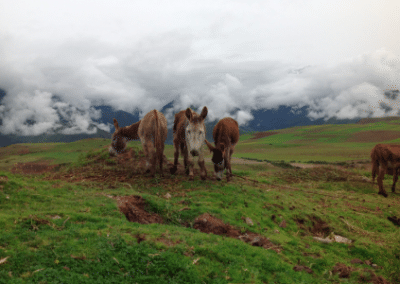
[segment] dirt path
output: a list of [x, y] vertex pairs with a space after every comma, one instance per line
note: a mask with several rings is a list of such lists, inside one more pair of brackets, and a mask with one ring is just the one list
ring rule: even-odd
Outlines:
[[[266, 162], [261, 162], [253, 160], [242, 159], [240, 158], [232, 157], [231, 159], [231, 163], [234, 164], [254, 164], [264, 164], [264, 166]], [[211, 157], [209, 157], [204, 158], [204, 159], [207, 164], [212, 164]]]

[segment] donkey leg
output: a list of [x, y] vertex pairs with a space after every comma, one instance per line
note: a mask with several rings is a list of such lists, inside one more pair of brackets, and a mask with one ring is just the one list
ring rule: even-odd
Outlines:
[[185, 162], [186, 174], [189, 174], [189, 180], [194, 180], [194, 175], [193, 170], [194, 166], [193, 159], [192, 155], [188, 153], [187, 149], [185, 149], [184, 157], [186, 161]]
[[175, 174], [177, 170], [177, 167], [179, 155], [179, 143], [174, 139], [173, 143], [174, 145], [174, 164], [172, 168], [170, 168], [170, 172], [171, 174]]
[[150, 172], [149, 165], [150, 164], [149, 161], [150, 159], [148, 146], [148, 142], [142, 137], [143, 138], [140, 138], [142, 145], [145, 156], [146, 161], [145, 170], [146, 168], [145, 173], [149, 173]]
[[207, 174], [207, 170], [206, 170], [204, 158], [203, 151], [201, 151], [199, 155], [198, 162], [198, 164], [200, 168], [200, 176], [202, 180], [206, 180]]
[[[233, 149], [229, 149], [228, 153], [227, 162], [226, 160], [227, 166], [226, 164], [227, 172], [227, 179], [228, 181], [231, 180], [232, 176], [231, 163], [231, 158], [233, 151]], [[229, 180], [228, 178], [229, 176]]]
[[225, 152], [224, 155], [225, 157], [224, 162], [224, 166], [226, 170], [226, 177], [228, 182], [229, 182], [231, 178], [229, 169], [230, 163], [229, 164], [230, 155], [230, 151], [229, 147], [227, 147], [224, 152]]
[[378, 194], [383, 195], [385, 197], [387, 197], [388, 196], [386, 192], [383, 187], [383, 182], [384, 176], [386, 172], [387, 168], [387, 165], [385, 165], [382, 163], [381, 162], [380, 166], [378, 178], [378, 182], [379, 190]]
[[398, 168], [394, 168], [393, 171], [393, 178], [392, 191], [394, 194], [395, 190], [395, 185], [398, 179]]
[[192, 161], [189, 161], [189, 154], [186, 146], [182, 146], [184, 147], [181, 147], [181, 150], [183, 154], [184, 158], [184, 166], [186, 175], [189, 175], [190, 171], [190, 162]]
[[163, 158], [164, 148], [164, 144], [162, 144], [161, 149], [156, 150], [158, 151], [158, 156], [160, 169], [160, 173], [162, 177], [164, 176], [163, 171]]
[[157, 158], [156, 154], [157, 154], [154, 148], [154, 147], [153, 143], [149, 142], [148, 144], [149, 152], [151, 158], [150, 163], [150, 173], [153, 178], [155, 176], [156, 166], [156, 162]]

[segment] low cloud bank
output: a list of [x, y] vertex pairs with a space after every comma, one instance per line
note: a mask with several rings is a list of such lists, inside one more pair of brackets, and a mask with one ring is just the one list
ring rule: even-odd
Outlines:
[[[172, 107], [165, 112], [170, 125], [173, 120], [174, 113], [191, 106], [201, 111], [203, 105], [209, 108], [208, 120], [213, 120], [231, 116], [243, 125], [254, 119], [251, 110], [277, 108], [282, 105], [297, 108], [308, 106], [308, 117], [313, 119], [334, 117], [342, 119], [399, 115], [400, 60], [389, 51], [382, 49], [340, 62], [333, 66], [293, 66], [277, 61], [256, 61], [224, 60], [212, 58], [201, 58], [193, 52], [193, 36], [172, 32], [146, 38], [129, 46], [113, 46], [99, 41], [73, 40], [63, 44], [42, 46], [30, 46], [29, 50], [22, 47], [0, 65], [0, 87], [8, 93], [0, 107], [1, 128], [0, 132], [4, 134], [37, 135], [42, 133], [58, 131], [65, 134], [92, 133], [98, 128], [108, 131], [110, 126], [96, 122], [102, 114], [92, 106], [109, 105], [115, 109], [130, 112], [139, 109], [141, 118], [152, 109], [159, 109], [173, 101]], [[17, 43], [11, 39], [0, 44], [0, 49], [6, 52]]]

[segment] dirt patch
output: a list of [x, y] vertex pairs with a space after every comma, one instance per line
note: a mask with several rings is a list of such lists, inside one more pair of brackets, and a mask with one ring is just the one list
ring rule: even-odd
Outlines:
[[361, 276], [360, 274], [359, 280], [363, 282], [363, 283], [366, 282], [376, 284], [390, 284], [390, 282], [385, 279], [381, 276], [377, 276], [372, 270], [365, 269], [363, 274]]
[[364, 118], [357, 122], [356, 124], [365, 124], [379, 122], [388, 122], [394, 120], [399, 120], [399, 117], [383, 117], [379, 118]]
[[378, 206], [374, 209], [369, 208], [364, 206], [357, 206], [352, 204], [348, 202], [346, 202], [345, 205], [350, 208], [354, 211], [359, 212], [369, 213], [376, 214], [381, 214], [383, 213], [381, 209]]
[[349, 267], [344, 264], [340, 263], [336, 263], [332, 271], [333, 274], [337, 273], [339, 274], [339, 278], [349, 278], [351, 274], [351, 273], [354, 269], [351, 267]]
[[41, 174], [49, 172], [53, 170], [57, 165], [50, 165], [46, 162], [30, 162], [28, 163], [19, 163], [15, 164], [13, 168], [11, 170], [12, 173], [25, 174]]
[[205, 233], [212, 233], [218, 235], [224, 235], [233, 238], [237, 238], [253, 246], [258, 246], [262, 247], [266, 249], [271, 249], [279, 253], [282, 249], [275, 245], [266, 238], [258, 234], [250, 232], [246, 232], [245, 234], [241, 234], [239, 230], [228, 224], [225, 224], [222, 220], [218, 219], [207, 213], [204, 213], [196, 218], [194, 224], [193, 228]]
[[146, 203], [144, 199], [140, 196], [131, 195], [133, 196], [124, 196], [116, 197], [117, 203], [119, 209], [126, 217], [130, 222], [136, 222], [142, 224], [160, 223], [160, 224], [164, 223], [162, 217], [155, 213], [151, 214], [145, 210]]
[[[254, 160], [250, 160], [233, 157], [231, 158], [231, 162], [232, 164], [247, 165], [264, 165], [268, 164], [266, 162], [262, 162]], [[205, 157], [204, 160], [206, 163], [207, 164], [212, 164], [211, 157]]]
[[316, 216], [309, 215], [308, 218], [311, 222], [311, 226], [307, 226], [306, 224], [306, 220], [302, 218], [295, 217], [294, 220], [297, 224], [299, 228], [305, 231], [304, 235], [310, 234], [317, 237], [321, 237], [324, 238], [328, 236], [331, 232], [332, 231], [328, 224], [324, 221], [318, 217]]
[[160, 237], [160, 238], [155, 239], [155, 241], [160, 242], [168, 246], [169, 247], [173, 246], [177, 244], [181, 243], [181, 241], [171, 241], [171, 240]]
[[291, 169], [275, 173], [275, 176], [291, 184], [295, 183], [315, 181], [326, 182], [356, 181], [360, 181], [363, 179], [358, 175], [339, 166], [331, 166], [321, 165], [319, 166], [309, 167], [297, 169]]
[[25, 149], [20, 151], [16, 154], [21, 155], [25, 155], [31, 153], [29, 149]]
[[299, 271], [303, 271], [303, 270], [310, 274], [314, 273], [313, 272], [311, 268], [305, 266], [297, 265], [293, 267], [293, 271], [294, 270], [298, 272]]
[[279, 132], [258, 132], [252, 135], [254, 136], [250, 139], [258, 139], [266, 137], [277, 134], [279, 134]]
[[375, 142], [373, 143], [383, 142], [388, 140], [392, 140], [400, 138], [400, 131], [379, 130], [372, 130], [370, 131], [366, 131], [355, 133], [351, 137], [346, 140], [346, 142]]

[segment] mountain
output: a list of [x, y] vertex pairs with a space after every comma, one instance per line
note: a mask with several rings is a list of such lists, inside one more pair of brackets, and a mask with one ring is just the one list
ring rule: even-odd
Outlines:
[[[332, 118], [326, 121], [322, 119], [312, 120], [307, 117], [307, 106], [296, 109], [286, 106], [280, 106], [279, 108], [266, 110], [264, 109], [254, 110], [250, 111], [254, 118], [245, 125], [240, 126], [240, 133], [245, 134], [250, 132], [274, 130], [297, 126], [330, 124], [345, 124], [358, 122], [361, 118], [339, 120], [341, 119]], [[139, 112], [137, 109], [134, 113], [130, 113], [119, 110], [113, 110], [111, 106], [102, 105], [93, 107], [97, 110], [101, 110], [102, 117], [94, 121], [98, 123], [111, 124], [110, 133], [97, 128], [97, 133], [93, 134], [80, 134], [66, 135], [57, 133], [49, 135], [45, 134], [34, 136], [0, 135], [0, 146], [2, 147], [17, 143], [59, 142], [71, 142], [87, 138], [105, 138], [109, 139], [114, 131], [113, 118], [116, 118], [120, 126], [125, 126], [130, 125], [135, 122], [139, 121]], [[206, 139], [213, 143], [212, 131], [217, 121], [206, 121]], [[173, 141], [172, 127], [168, 132], [166, 144], [172, 145]], [[166, 113], [168, 109], [173, 108], [174, 102], [172, 101], [159, 110], [163, 113]], [[0, 89], [0, 103], [6, 94], [4, 90]], [[68, 121], [61, 121], [67, 127]]]
[[322, 118], [313, 120], [307, 117], [307, 107], [305, 106], [299, 109], [295, 109], [291, 107], [285, 106], [281, 106], [277, 109], [271, 109], [267, 110], [263, 109], [258, 110], [254, 110], [251, 112], [254, 118], [253, 120], [246, 125], [241, 127], [241, 132], [265, 131], [272, 130], [287, 128], [297, 126], [315, 125], [330, 124], [345, 124], [354, 123], [358, 122], [361, 118], [349, 119], [341, 119], [331, 118], [326, 121]]

